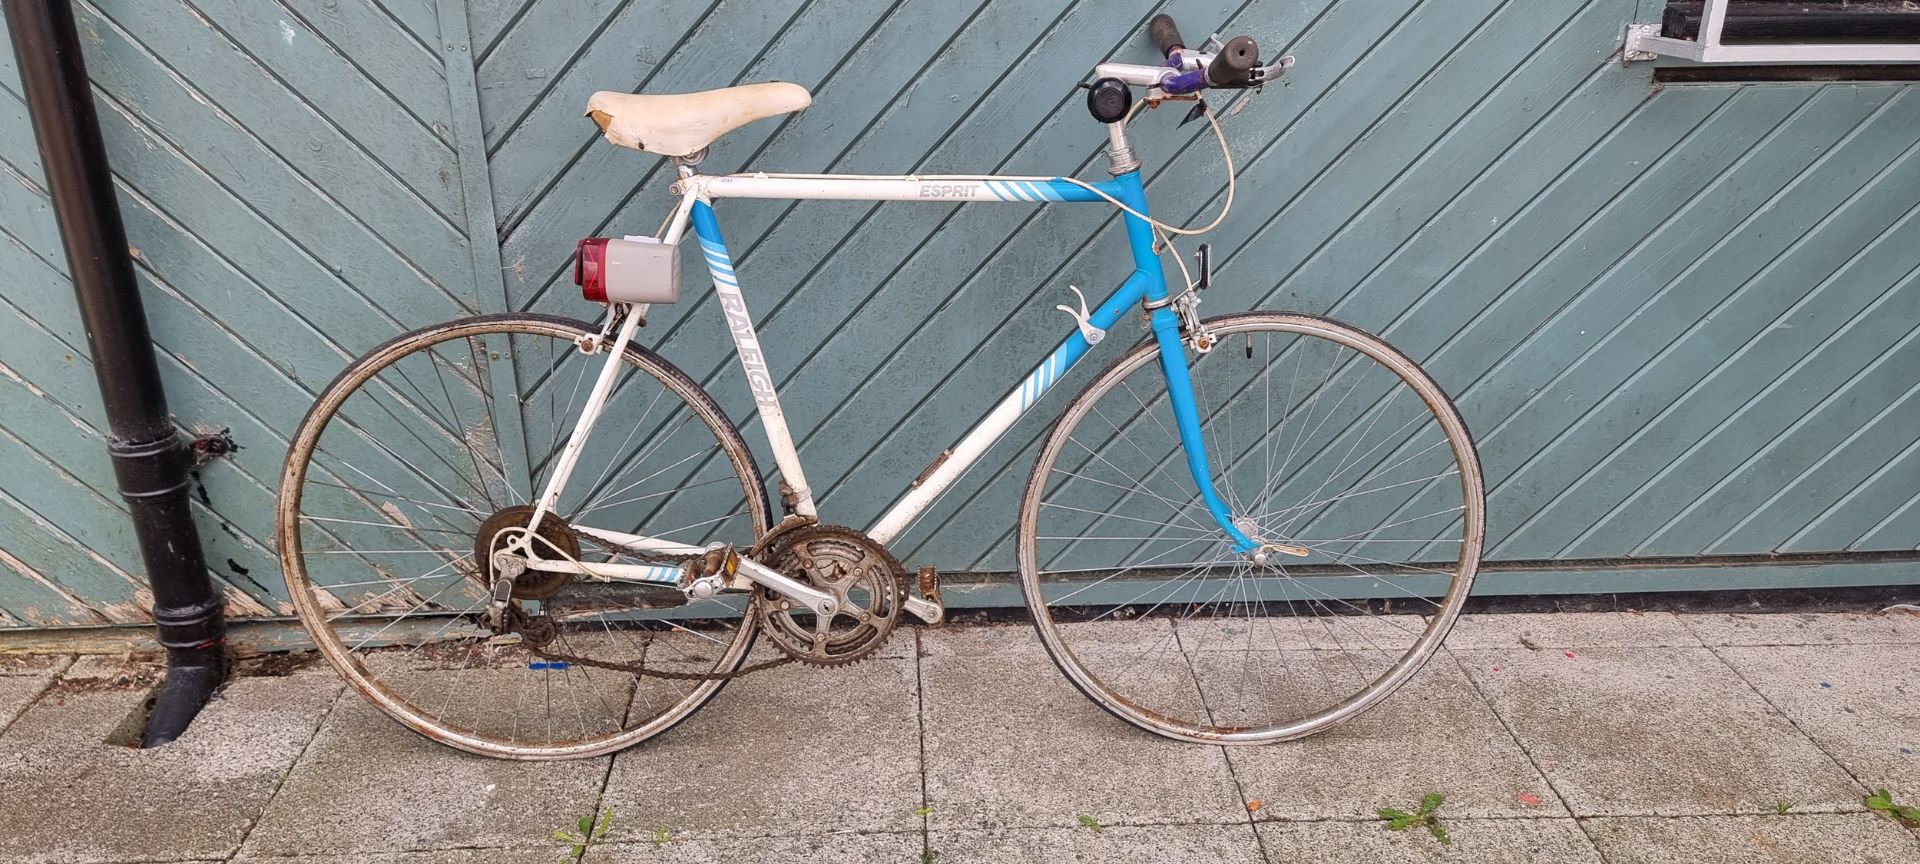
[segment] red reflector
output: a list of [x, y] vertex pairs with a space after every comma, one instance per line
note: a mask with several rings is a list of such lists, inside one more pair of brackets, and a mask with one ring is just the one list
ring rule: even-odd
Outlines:
[[574, 281], [581, 288], [584, 298], [590, 301], [603, 304], [608, 302], [605, 278], [606, 250], [609, 238], [588, 238], [578, 241]]

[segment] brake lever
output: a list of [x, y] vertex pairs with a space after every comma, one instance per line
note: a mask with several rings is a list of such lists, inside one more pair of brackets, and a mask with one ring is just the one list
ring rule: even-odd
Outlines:
[[1260, 86], [1283, 75], [1295, 65], [1295, 58], [1291, 55], [1284, 55], [1273, 62], [1263, 66], [1255, 67], [1250, 76], [1250, 85], [1255, 86]]

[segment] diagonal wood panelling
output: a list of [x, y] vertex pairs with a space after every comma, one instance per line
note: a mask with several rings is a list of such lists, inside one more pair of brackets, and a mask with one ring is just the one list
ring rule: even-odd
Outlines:
[[[834, 0], [89, 0], [78, 3], [97, 95], [176, 414], [187, 430], [230, 428], [246, 450], [204, 470], [200, 513], [221, 584], [243, 614], [286, 612], [271, 549], [271, 491], [287, 436], [315, 392], [356, 353], [408, 327], [506, 305], [590, 317], [568, 280], [573, 240], [598, 233], [651, 233], [668, 206], [665, 160], [606, 146], [579, 112], [594, 89], [677, 92], [778, 78], [810, 87], [813, 109], [739, 130], [714, 147], [707, 170], [1099, 174], [1100, 135], [1072, 86], [1102, 58], [1148, 59], [1143, 22], [1164, 9], [1192, 30], [1246, 31], [1300, 59], [1285, 83], [1240, 104], [1220, 100], [1240, 175], [1234, 215], [1212, 239], [1217, 271], [1208, 311], [1271, 306], [1331, 314], [1387, 335], [1454, 391], [1479, 438], [1489, 484], [1492, 558], [1537, 559], [1913, 550], [1920, 535], [1920, 398], [1915, 398], [1920, 120], [1913, 84], [1649, 84], [1649, 69], [1613, 59], [1631, 0]], [[826, 516], [861, 526], [1057, 339], [1064, 286], [1117, 283], [1128, 267], [1112, 213], [1102, 208], [739, 201], [718, 208]], [[0, 57], [0, 321], [0, 550], [0, 627], [141, 621], [138, 563], [99, 447], [100, 412], [10, 55]], [[1036, 411], [897, 546], [905, 561], [990, 572], [1010, 568], [1012, 514], [1048, 410]], [[1208, 220], [1226, 191], [1212, 137], [1163, 111], [1136, 124], [1156, 213], [1175, 224]], [[643, 337], [708, 387], [754, 438], [753, 412], [716, 310], [696, 278], [679, 305], [657, 308]], [[1382, 518], [1419, 509], [1437, 490], [1412, 488], [1377, 501]], [[1089, 364], [1046, 399], [1057, 411], [1098, 364]], [[1812, 567], [1774, 578], [1824, 579]]]
[[[244, 450], [199, 472], [196, 507], [209, 560], [235, 615], [290, 613], [271, 543], [273, 490], [288, 436], [313, 397], [352, 355], [420, 322], [478, 311], [458, 165], [454, 159], [445, 71], [431, 4], [361, 0], [283, 5], [218, 0], [75, 3], [97, 101], [173, 412], [189, 434], [229, 428]], [[144, 577], [104, 454], [101, 411], [10, 52], [0, 59], [0, 173], [8, 190], [0, 217], [0, 270], [5, 276], [0, 429], [0, 608], [28, 626], [144, 621]]]
[[[1906, 397], [1864, 370], [1899, 366], [1895, 343], [1840, 340], [1835, 310], [1883, 303], [1906, 314], [1857, 316], [1896, 339], [1913, 331], [1913, 250], [1894, 242], [1907, 152], [1920, 132], [1905, 85], [1737, 85], [1649, 88], [1646, 70], [1609, 62], [1632, 3], [1170, 3], [1177, 18], [1285, 38], [1302, 63], [1286, 84], [1230, 117], [1243, 190], [1235, 217], [1214, 239], [1223, 287], [1207, 299], [1211, 308], [1277, 305], [1344, 316], [1404, 344], [1457, 392], [1481, 436], [1493, 491], [1493, 550], [1504, 559], [1914, 548], [1884, 530], [1913, 509], [1915, 436], [1899, 429]], [[709, 170], [1084, 172], [1099, 142], [1068, 89], [1098, 58], [1146, 54], [1137, 32], [1157, 4], [899, 2], [828, 15], [819, 4], [687, 3], [662, 11], [609, 2], [563, 17], [536, 2], [495, 4], [485, 19], [502, 24], [482, 62], [483, 102], [510, 294], [523, 307], [577, 310], [565, 275], [568, 243], [592, 232], [649, 232], [666, 204], [661, 161], [601, 145], [576, 108], [594, 88], [676, 91], [779, 77], [812, 87], [816, 106], [801, 116], [748, 128], [716, 146]], [[1124, 267], [1109, 215], [1090, 208], [1002, 209], [846, 202], [727, 202], [720, 211], [829, 517], [861, 525], [1046, 347], [1061, 323], [1045, 310], [1064, 285], [1118, 280]], [[995, 571], [1010, 566], [1011, 514], [1043, 416], [1034, 416], [902, 544], [910, 559]], [[1156, 208], [1182, 222], [1205, 218], [1224, 192], [1210, 140], [1151, 117], [1142, 132]], [[648, 336], [750, 425], [752, 414], [713, 312], [697, 301], [657, 311]], [[1767, 386], [1796, 363], [1827, 376], [1803, 386]], [[1788, 343], [1798, 315], [1823, 322]], [[1798, 426], [1742, 428], [1771, 416]], [[1421, 506], [1412, 492], [1388, 510]]]

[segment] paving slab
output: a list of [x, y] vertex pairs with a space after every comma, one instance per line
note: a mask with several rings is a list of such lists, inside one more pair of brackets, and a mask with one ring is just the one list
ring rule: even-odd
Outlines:
[[49, 686], [54, 676], [50, 673], [36, 676], [0, 676], [0, 732], [4, 732], [33, 702]]
[[1828, 646], [1721, 648], [1717, 652], [1765, 697], [1869, 788], [1885, 787], [1920, 796], [1920, 651], [1889, 645], [1842, 645]]
[[53, 654], [0, 654], [0, 677], [17, 676], [39, 677], [58, 674], [72, 664], [74, 660], [73, 655]]
[[644, 842], [609, 843], [589, 849], [581, 864], [649, 864], [653, 862], [673, 862], [677, 864], [739, 864], [743, 862], [779, 862], [785, 864], [902, 864], [920, 861], [924, 842], [921, 833], [832, 833], [798, 837], [720, 838], [687, 839], [676, 837], [664, 843]]
[[567, 850], [556, 841], [546, 848], [500, 849], [463, 849], [394, 853], [357, 853], [335, 856], [259, 857], [239, 856], [229, 864], [554, 864], [568, 860]]
[[[350, 691], [340, 698], [244, 846], [248, 857], [274, 857], [306, 854], [351, 856], [372, 853], [471, 847], [527, 848], [549, 842], [550, 833], [593, 811], [608, 759], [555, 762], [512, 762], [469, 755], [411, 732]], [[487, 701], [493, 691], [482, 685], [457, 693], [458, 700]], [[279, 681], [323, 680], [316, 676], [290, 676]]]
[[857, 831], [915, 832], [922, 828], [919, 735], [914, 661], [871, 659], [832, 671], [791, 665], [757, 673], [730, 683], [708, 706], [671, 731], [618, 755], [604, 797], [625, 825], [668, 829], [676, 837], [752, 836]]
[[1803, 811], [1860, 810], [1860, 789], [1844, 771], [1705, 648], [1606, 648], [1565, 651], [1459, 651], [1453, 652], [1576, 816], [1771, 813], [1780, 801], [1796, 802]]
[[143, 751], [105, 743], [109, 736], [128, 727], [130, 715], [149, 693], [146, 686], [119, 686], [82, 679], [58, 681], [0, 737], [0, 789], [6, 790], [6, 831], [0, 831], [0, 862], [81, 862], [214, 859], [230, 856], [262, 811], [340, 689], [335, 682], [317, 679], [241, 679], [229, 685], [209, 704], [181, 738], [163, 747]]
[[1537, 613], [1471, 614], [1459, 616], [1445, 643], [1451, 649], [1506, 649], [1515, 647], [1545, 649], [1620, 647], [1695, 647], [1703, 643], [1678, 615], [1665, 612], [1606, 612], [1602, 613]]
[[1424, 829], [1412, 828], [1397, 832], [1388, 830], [1383, 821], [1263, 822], [1257, 828], [1271, 864], [1410, 864], [1417, 862], [1457, 862], [1461, 864], [1601, 864], [1602, 859], [1572, 818], [1549, 819], [1444, 819], [1452, 844], [1442, 845]]
[[[1446, 794], [1445, 811], [1461, 816], [1568, 816], [1549, 786], [1452, 658], [1442, 653], [1383, 703], [1345, 724], [1301, 740], [1268, 746], [1228, 748], [1227, 755], [1246, 797], [1261, 801], [1256, 819], [1371, 818], [1379, 807], [1409, 807], [1431, 792]], [[1277, 674], [1264, 685], [1278, 691], [1301, 685]], [[1279, 672], [1277, 663], [1264, 667]]]
[[[1046, 656], [1034, 625], [1026, 621], [980, 625], [954, 625], [926, 628], [919, 630], [919, 655], [930, 658], [1005, 656]], [[1121, 648], [1170, 637], [1172, 630], [1171, 620], [1163, 618], [1131, 621], [1105, 621], [1071, 624], [1070, 630], [1075, 648]]]
[[1669, 862], [1699, 862], [1703, 864], [1906, 864], [1920, 859], [1920, 840], [1886, 819], [1868, 814], [1791, 814], [1759, 816], [1721, 816], [1670, 818], [1608, 818], [1588, 820], [1583, 824], [1611, 864], [1665, 864]]
[[1685, 615], [1682, 619], [1707, 645], [1717, 646], [1869, 644], [1920, 645], [1920, 616], [1909, 612], [1896, 611], [1881, 613], [1794, 613]]
[[929, 832], [928, 847], [940, 864], [1054, 864], [1073, 861], [1082, 864], [1265, 864], [1259, 843], [1252, 829], [1244, 822], [1232, 825], [1124, 827], [1103, 827], [1097, 832], [1088, 827], [939, 831]]
[[[934, 810], [928, 821], [933, 829], [1076, 826], [1081, 814], [1111, 825], [1187, 823], [1234, 824], [1246, 821], [1245, 806], [1219, 747], [1181, 743], [1154, 736], [1109, 715], [1072, 687], [1043, 653], [1032, 651], [976, 656], [930, 654], [922, 659], [927, 797]], [[1176, 667], [1143, 670], [1143, 674], [1164, 677], [1169, 693], [1184, 685], [1188, 700], [1199, 699], [1178, 655], [1168, 659]]]
[[112, 682], [115, 686], [157, 682], [165, 671], [164, 662], [157, 658], [108, 655], [84, 655], [76, 658], [62, 672], [63, 679], [74, 681]]

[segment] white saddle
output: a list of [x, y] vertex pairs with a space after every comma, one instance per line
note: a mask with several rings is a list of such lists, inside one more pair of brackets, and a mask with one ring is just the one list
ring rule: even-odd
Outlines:
[[608, 141], [620, 146], [671, 157], [692, 156], [731, 130], [758, 120], [805, 109], [812, 103], [810, 93], [801, 85], [785, 82], [769, 82], [684, 94], [634, 94], [611, 91], [598, 91], [591, 96], [585, 113], [599, 125]]

